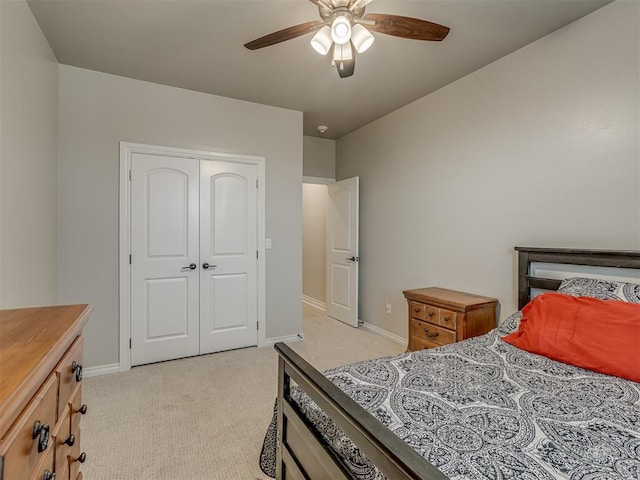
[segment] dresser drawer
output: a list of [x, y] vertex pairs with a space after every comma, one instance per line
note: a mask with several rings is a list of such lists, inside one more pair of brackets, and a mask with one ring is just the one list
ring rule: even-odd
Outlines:
[[55, 371], [59, 378], [59, 399], [57, 417], [58, 419], [64, 414], [64, 410], [68, 408], [68, 404], [77, 385], [81, 382], [82, 378], [83, 337], [79, 335], [66, 354], [58, 364]]
[[68, 455], [71, 447], [75, 444], [75, 437], [71, 437], [71, 431], [70, 408], [68, 407], [63, 411], [63, 415], [59, 418], [56, 432], [55, 432], [55, 454], [56, 480], [59, 478], [64, 478], [63, 471], [65, 469]]
[[79, 425], [82, 418], [87, 412], [88, 408], [86, 404], [82, 404], [82, 389], [78, 388], [74, 394], [71, 400], [70, 405], [70, 418], [72, 431]]
[[81, 474], [80, 469], [81, 463], [85, 463], [84, 462], [86, 458], [86, 453], [81, 452], [80, 443], [80, 436], [81, 434], [79, 426], [74, 427], [72, 432], [76, 438], [76, 443], [70, 449], [67, 456], [67, 460], [69, 468], [69, 479], [75, 479]]
[[[53, 480], [54, 470], [54, 448], [48, 448], [47, 450], [46, 457], [44, 457], [43, 461], [38, 464], [33, 471], [33, 475], [30, 480]], [[61, 478], [57, 473], [55, 479]]]
[[[8, 479], [29, 479], [36, 474], [35, 468], [42, 459], [47, 456], [49, 450], [53, 451], [52, 431], [55, 425], [56, 414], [57, 380], [56, 375], [50, 375], [43, 385], [20, 415], [3, 440], [0, 449], [0, 454], [3, 458], [4, 465], [3, 478]], [[53, 468], [53, 456], [51, 456], [51, 471]]]
[[411, 331], [410, 333], [412, 337], [424, 340], [424, 341], [438, 345], [447, 345], [456, 341], [456, 336], [455, 332], [441, 327], [436, 326], [430, 323], [420, 321], [414, 319], [411, 324]]

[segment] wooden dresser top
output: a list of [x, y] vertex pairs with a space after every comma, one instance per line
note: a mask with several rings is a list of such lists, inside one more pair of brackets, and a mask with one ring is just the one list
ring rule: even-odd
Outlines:
[[62, 356], [82, 330], [92, 310], [91, 305], [79, 305], [41, 307], [0, 310], [0, 440], [2, 438], [17, 416], [26, 405], [46, 378], [51, 373]]
[[435, 287], [417, 289], [403, 291], [404, 296], [408, 299], [431, 304], [446, 308], [450, 308], [459, 311], [467, 311], [481, 308], [488, 305], [495, 304], [499, 301], [496, 298], [488, 297]]

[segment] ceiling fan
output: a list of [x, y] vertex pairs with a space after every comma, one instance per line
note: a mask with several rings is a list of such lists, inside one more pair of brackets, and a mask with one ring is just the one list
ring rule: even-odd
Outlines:
[[355, 68], [355, 52], [362, 53], [372, 45], [374, 38], [370, 31], [409, 39], [433, 41], [442, 41], [447, 35], [450, 29], [445, 26], [415, 18], [386, 14], [365, 13], [365, 7], [373, 0], [308, 0], [318, 7], [321, 20], [312, 21], [286, 28], [259, 38], [244, 45], [247, 49], [254, 50], [259, 49], [317, 31], [311, 41], [312, 46], [319, 54], [326, 55], [333, 49], [333, 61], [341, 78], [352, 76]]

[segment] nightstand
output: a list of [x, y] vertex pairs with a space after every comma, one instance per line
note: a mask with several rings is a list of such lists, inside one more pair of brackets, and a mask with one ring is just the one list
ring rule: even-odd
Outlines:
[[402, 291], [408, 303], [409, 340], [407, 350], [412, 351], [428, 348], [433, 348], [467, 339], [487, 333], [496, 326], [496, 313], [497, 299], [435, 287]]

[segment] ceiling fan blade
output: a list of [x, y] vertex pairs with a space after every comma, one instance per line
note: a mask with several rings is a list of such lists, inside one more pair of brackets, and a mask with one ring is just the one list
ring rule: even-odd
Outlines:
[[264, 36], [254, 40], [244, 45], [247, 49], [254, 50], [280, 43], [315, 31], [321, 28], [326, 23], [321, 21], [312, 21], [290, 27], [281, 30]]
[[327, 8], [331, 8], [331, 0], [309, 0], [310, 2], [314, 4], [320, 8], [321, 7]]
[[376, 32], [399, 37], [420, 40], [437, 41], [441, 41], [446, 37], [449, 32], [449, 27], [426, 21], [410, 17], [399, 16], [397, 15], [368, 13], [364, 16], [364, 20], [372, 20], [376, 23], [372, 25], [366, 25], [368, 29]]
[[349, 9], [352, 10], [356, 8], [363, 8], [367, 6], [372, 0], [353, 0], [349, 6]]
[[341, 79], [342, 78], [351, 77], [354, 73], [355, 67], [355, 55], [351, 60], [342, 60], [336, 63], [336, 68]]

